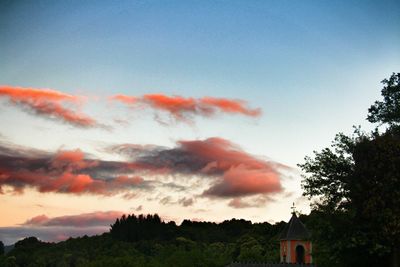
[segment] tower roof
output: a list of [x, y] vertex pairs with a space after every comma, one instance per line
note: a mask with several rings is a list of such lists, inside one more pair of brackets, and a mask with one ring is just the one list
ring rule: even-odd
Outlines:
[[296, 215], [293, 211], [293, 214], [290, 220], [286, 225], [280, 236], [280, 240], [306, 240], [310, 239], [311, 236], [309, 232], [306, 228], [305, 226]]

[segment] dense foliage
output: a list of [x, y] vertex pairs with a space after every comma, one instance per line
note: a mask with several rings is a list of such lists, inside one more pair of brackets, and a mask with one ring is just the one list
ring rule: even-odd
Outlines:
[[315, 153], [314, 157], [305, 157], [305, 163], [299, 165], [306, 174], [303, 181], [304, 194], [308, 196], [318, 198], [313, 210], [309, 217], [309, 224], [313, 229], [314, 238], [318, 246], [316, 258], [325, 266], [389, 266], [399, 266], [400, 254], [400, 131], [400, 74], [394, 74], [388, 79], [383, 80], [384, 87], [382, 91], [383, 101], [377, 101], [370, 107], [367, 119], [371, 122], [379, 124], [373, 132], [366, 133], [357, 128], [352, 136], [347, 136], [341, 133], [337, 135], [331, 147]]
[[111, 227], [110, 232], [99, 236], [90, 237], [72, 238], [60, 243], [44, 243], [33, 237], [27, 238], [16, 243], [14, 249], [5, 256], [0, 259], [0, 266], [17, 266], [21, 267], [40, 266], [169, 266], [224, 266], [233, 261], [258, 261], [279, 262], [279, 243], [278, 236], [284, 225], [283, 222], [272, 225], [268, 223], [251, 223], [250, 221], [234, 219], [220, 223], [184, 221], [178, 226], [173, 222], [165, 223], [156, 215], [130, 215], [119, 218]]

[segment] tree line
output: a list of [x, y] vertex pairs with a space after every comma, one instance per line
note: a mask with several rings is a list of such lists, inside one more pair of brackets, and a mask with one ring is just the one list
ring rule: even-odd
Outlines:
[[61, 266], [134, 266], [225, 266], [233, 261], [279, 262], [279, 234], [285, 224], [284, 222], [274, 224], [264, 223], [254, 223], [250, 221], [233, 219], [218, 224], [209, 222], [197, 222], [186, 220], [179, 225], [174, 222], [163, 222], [157, 214], [151, 215], [138, 215], [131, 214], [117, 219], [115, 223], [111, 225], [110, 231], [99, 236], [73, 238], [57, 243], [51, 243], [43, 242], [34, 237], [27, 238], [16, 243], [13, 250], [0, 258], [0, 266], [18, 267]]

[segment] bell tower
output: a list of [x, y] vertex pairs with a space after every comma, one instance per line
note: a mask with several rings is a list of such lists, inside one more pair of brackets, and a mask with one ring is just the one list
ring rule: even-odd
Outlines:
[[288, 263], [311, 264], [312, 262], [312, 243], [310, 239], [311, 235], [304, 225], [296, 215], [294, 203], [293, 202], [292, 212], [292, 216], [290, 220], [285, 227], [280, 236], [280, 259], [281, 263]]

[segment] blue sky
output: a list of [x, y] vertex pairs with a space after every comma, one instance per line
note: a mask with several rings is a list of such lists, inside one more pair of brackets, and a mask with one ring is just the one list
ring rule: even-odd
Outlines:
[[[103, 145], [120, 143], [151, 144], [172, 147], [179, 140], [201, 140], [217, 136], [237, 144], [248, 153], [273, 160], [293, 167], [313, 151], [329, 145], [335, 134], [341, 131], [350, 133], [353, 125], [362, 125], [367, 129], [373, 127], [365, 122], [368, 106], [380, 98], [381, 80], [400, 70], [400, 2], [394, 1], [108, 1], [1, 1], [0, 6], [0, 84], [19, 87], [48, 88], [71, 94], [86, 95], [91, 99], [84, 107], [85, 112], [108, 121], [117, 118], [127, 120], [129, 125], [116, 125], [113, 130], [75, 128], [28, 114], [3, 100], [0, 112], [1, 138], [14, 144], [46, 150], [71, 149], [78, 148], [101, 157], [110, 157], [101, 150]], [[159, 125], [149, 113], [135, 112], [122, 106], [116, 106], [103, 99], [115, 94], [138, 96], [151, 93], [200, 98], [206, 96], [246, 100], [249, 106], [262, 108], [263, 114], [258, 118], [223, 115], [212, 118], [197, 117], [193, 125], [179, 123], [168, 126]], [[218, 221], [231, 216], [241, 217], [258, 221], [287, 219], [291, 203], [295, 200], [304, 212], [308, 210], [308, 203], [298, 200], [301, 194], [299, 173], [295, 172], [281, 180], [286, 192], [267, 205], [248, 209], [230, 209], [225, 202], [216, 204], [215, 210], [198, 214], [194, 210], [204, 204], [200, 199], [192, 210], [171, 206], [178, 218], [195, 217]], [[1, 194], [0, 198], [9, 202], [8, 210], [16, 210], [18, 220], [26, 220], [38, 212], [56, 216], [84, 212], [75, 196], [51, 196], [28, 191], [22, 199], [27, 199], [25, 208], [15, 209], [17, 196]], [[65, 211], [28, 209], [30, 201], [48, 202], [53, 198], [75, 198]], [[172, 217], [167, 208], [157, 203], [144, 203], [134, 198], [135, 206], [143, 205], [143, 212], [157, 212]], [[109, 199], [104, 208], [115, 209], [119, 205], [127, 205], [123, 200]], [[80, 196], [86, 210], [97, 210], [93, 200]], [[16, 219], [3, 222], [3, 226], [17, 224]]]

